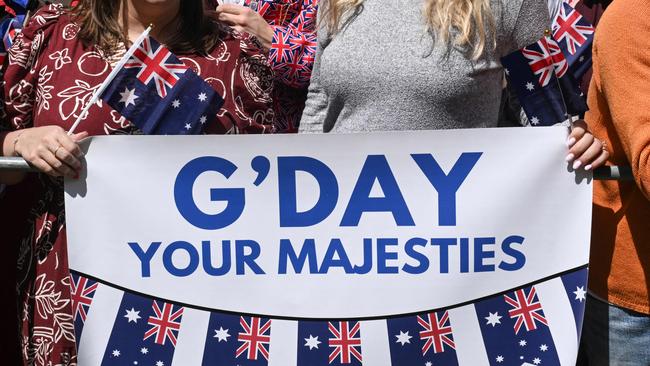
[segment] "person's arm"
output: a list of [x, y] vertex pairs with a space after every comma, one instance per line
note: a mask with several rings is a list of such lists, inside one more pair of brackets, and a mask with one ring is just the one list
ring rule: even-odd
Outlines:
[[[33, 112], [38, 86], [39, 64], [38, 60], [41, 55], [41, 47], [46, 44], [54, 30], [53, 25], [56, 21], [58, 12], [56, 8], [45, 7], [40, 9], [16, 38], [3, 72], [0, 99], [4, 104], [5, 117], [0, 122], [2, 131], [0, 156], [20, 156], [37, 169], [49, 175], [75, 177], [81, 166], [79, 157], [83, 154], [76, 143], [88, 134], [84, 132], [70, 136], [58, 125], [34, 127], [33, 120]], [[22, 178], [25, 174], [14, 172], [3, 173], [2, 179], [15, 183]], [[33, 57], [21, 57], [21, 55], [33, 55]]]
[[228, 24], [238, 31], [248, 33], [255, 36], [269, 53], [269, 61], [274, 73], [276, 80], [293, 87], [306, 88], [310, 81], [311, 72], [317, 46], [316, 26], [317, 6], [317, 0], [305, 0], [300, 12], [285, 25], [269, 25], [260, 14], [245, 6], [230, 4], [219, 5], [216, 10], [218, 19]]
[[606, 14], [597, 31], [608, 35], [599, 40], [598, 33], [594, 50], [594, 75], [592, 83], [604, 97], [606, 105], [613, 121], [613, 127], [621, 142], [621, 147], [630, 165], [636, 183], [646, 198], [650, 200], [650, 85], [650, 26], [650, 12], [646, 0], [630, 0], [626, 7], [617, 7], [616, 3], [609, 9], [612, 13]]
[[318, 133], [329, 132], [333, 126], [335, 121], [328, 121], [328, 115], [329, 105], [328, 97], [320, 82], [320, 60], [328, 42], [325, 31], [321, 30], [320, 34], [322, 35], [318, 42], [318, 48], [315, 57], [311, 79], [308, 90], [308, 94], [299, 127], [299, 133]]

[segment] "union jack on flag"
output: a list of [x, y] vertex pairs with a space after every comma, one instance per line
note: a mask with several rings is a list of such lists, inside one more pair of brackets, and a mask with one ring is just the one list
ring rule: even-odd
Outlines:
[[71, 296], [74, 320], [80, 318], [82, 322], [85, 322], [88, 309], [91, 305], [93, 296], [98, 286], [98, 282], [91, 281], [80, 275], [76, 281], [72, 274], [70, 275], [71, 283]]
[[155, 343], [163, 345], [168, 339], [175, 347], [177, 340], [177, 334], [180, 329], [181, 322], [180, 321], [183, 311], [183, 307], [176, 307], [171, 304], [162, 302], [162, 308], [159, 306], [158, 301], [153, 301], [152, 307], [155, 315], [150, 316], [147, 323], [152, 327], [145, 332], [143, 340], [154, 337]]
[[590, 41], [590, 37], [594, 34], [595, 28], [590, 24], [583, 20], [583, 16], [574, 8], [569, 4], [563, 4], [560, 8], [558, 15], [553, 23], [553, 37], [560, 43], [565, 42], [567, 52], [571, 55], [575, 55], [581, 47]]
[[522, 327], [523, 324], [528, 332], [529, 331], [537, 329], [536, 323], [538, 322], [545, 325], [548, 325], [547, 321], [542, 311], [542, 305], [536, 297], [536, 290], [534, 285], [527, 294], [524, 288], [514, 292], [514, 298], [504, 294], [504, 301], [513, 308], [509, 312], [510, 318], [516, 319], [514, 326], [515, 334], [518, 334]]
[[181, 76], [189, 68], [179, 60], [165, 47], [161, 45], [147, 36], [142, 42], [124, 66], [127, 69], [133, 68], [138, 70], [137, 77], [140, 81], [146, 85], [153, 82], [160, 97], [165, 98], [169, 89], [172, 89]]
[[362, 363], [361, 344], [361, 340], [359, 332], [360, 328], [360, 322], [339, 321], [341, 322], [328, 322], [328, 328], [332, 335], [329, 339], [329, 347], [333, 348], [329, 356], [329, 364], [333, 363], [338, 357], [340, 364], [350, 364], [353, 357]]
[[533, 73], [539, 77], [539, 85], [543, 87], [547, 86], [553, 76], [553, 71], [558, 78], [564, 77], [568, 69], [568, 64], [559, 46], [554, 40], [547, 37], [543, 37], [533, 46], [524, 47], [521, 52], [526, 58]]
[[449, 322], [449, 315], [447, 310], [441, 313], [429, 313], [424, 316], [426, 317], [418, 316], [418, 322], [424, 330], [420, 331], [420, 339], [425, 342], [421, 349], [424, 356], [432, 347], [434, 353], [439, 353], [444, 352], [444, 344], [455, 350], [455, 344], [452, 335], [452, 329]]
[[238, 333], [238, 341], [243, 342], [236, 351], [236, 357], [239, 357], [245, 353], [248, 360], [257, 360], [259, 354], [267, 361], [269, 357], [269, 351], [271, 320], [264, 321], [258, 317], [251, 317], [249, 322], [242, 316], [240, 319], [240, 325], [243, 330], [242, 332]]

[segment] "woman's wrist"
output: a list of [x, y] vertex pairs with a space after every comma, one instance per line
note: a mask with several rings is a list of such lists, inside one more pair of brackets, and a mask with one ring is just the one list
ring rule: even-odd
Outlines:
[[1, 139], [2, 141], [2, 156], [20, 156], [16, 150], [16, 146], [21, 136], [24, 132], [24, 130], [20, 130], [16, 131], [5, 132]]

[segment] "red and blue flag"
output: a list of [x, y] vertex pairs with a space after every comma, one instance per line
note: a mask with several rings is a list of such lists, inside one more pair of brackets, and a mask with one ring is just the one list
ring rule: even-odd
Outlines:
[[201, 134], [205, 125], [216, 120], [217, 114], [224, 102], [221, 96], [205, 81], [165, 47], [150, 37], [146, 37], [137, 48], [108, 86], [102, 97], [109, 105], [146, 134], [165, 135], [190, 134]]

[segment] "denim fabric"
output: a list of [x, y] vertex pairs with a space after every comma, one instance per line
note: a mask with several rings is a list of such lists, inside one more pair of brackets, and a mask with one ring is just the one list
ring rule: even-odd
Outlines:
[[650, 316], [624, 309], [604, 302], [589, 295], [587, 299], [584, 322], [577, 366], [650, 366]]

